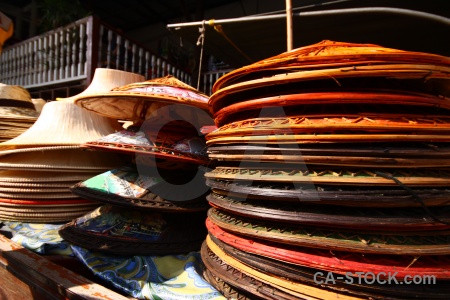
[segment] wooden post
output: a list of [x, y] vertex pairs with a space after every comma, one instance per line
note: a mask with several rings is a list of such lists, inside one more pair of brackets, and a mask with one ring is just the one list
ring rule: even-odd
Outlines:
[[291, 0], [286, 0], [286, 11], [287, 37], [287, 51], [289, 51], [293, 49], [293, 37], [292, 10], [292, 5]]
[[98, 44], [100, 28], [100, 22], [98, 18], [94, 16], [90, 16], [88, 21], [87, 30], [87, 45], [86, 59], [87, 63], [86, 74], [86, 88], [90, 84], [93, 78], [96, 69], [98, 64]]

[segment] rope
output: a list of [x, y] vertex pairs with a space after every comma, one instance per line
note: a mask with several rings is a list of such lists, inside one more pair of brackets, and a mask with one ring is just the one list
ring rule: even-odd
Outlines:
[[197, 46], [201, 45], [200, 55], [199, 62], [198, 78], [197, 83], [197, 90], [201, 89], [200, 88], [200, 83], [201, 73], [203, 54], [204, 47], [205, 33], [205, 21], [202, 22], [202, 27], [199, 28], [200, 35], [198, 39], [196, 44]]
[[252, 59], [245, 54], [231, 39], [227, 36], [223, 30], [222, 25], [214, 25], [214, 29], [224, 37], [238, 52], [242, 55], [251, 63], [253, 63]]
[[408, 187], [408, 186], [404, 185], [401, 181], [389, 174], [384, 173], [379, 171], [374, 171], [375, 174], [380, 176], [384, 178], [392, 180], [405, 190], [410, 193], [414, 200], [416, 200], [422, 207], [425, 211], [434, 221], [448, 225], [450, 225], [450, 222], [448, 222], [441, 220], [432, 212], [429, 209], [422, 200], [416, 192]]

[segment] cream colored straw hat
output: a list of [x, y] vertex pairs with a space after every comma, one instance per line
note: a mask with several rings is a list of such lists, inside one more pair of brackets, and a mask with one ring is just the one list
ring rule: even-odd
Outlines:
[[75, 181], [80, 181], [85, 180], [92, 177], [92, 172], [85, 171], [85, 173], [81, 172], [73, 173], [75, 174], [64, 172], [57, 172], [35, 171], [28, 170], [24, 171], [20, 170], [0, 170], [0, 185], [6, 186], [23, 184], [23, 186], [28, 186], [33, 184], [37, 184], [42, 183], [45, 187], [45, 184], [57, 183], [64, 184], [64, 186], [68, 186]]
[[40, 113], [42, 111], [43, 107], [47, 102], [47, 101], [41, 98], [32, 98], [32, 101], [35, 108], [38, 113]]
[[46, 104], [36, 122], [27, 130], [20, 135], [12, 139], [0, 144], [0, 150], [6, 150], [24, 148], [49, 146], [64, 145], [78, 145], [85, 142], [95, 140], [115, 132], [119, 127], [118, 123], [115, 128], [112, 120], [82, 109], [72, 102], [62, 101], [53, 101]]
[[97, 93], [108, 92], [113, 88], [136, 82], [140, 82], [145, 80], [145, 77], [139, 74], [118, 70], [113, 69], [101, 68], [96, 68], [93, 78], [89, 86], [82, 92], [74, 96], [65, 98], [56, 98], [56, 100], [73, 102], [77, 99], [86, 95], [92, 95]]
[[0, 151], [0, 169], [15, 170], [36, 170], [66, 172], [100, 172], [123, 165], [127, 162], [123, 157], [115, 153], [82, 150], [79, 146], [57, 146], [55, 147], [44, 147], [20, 149]]

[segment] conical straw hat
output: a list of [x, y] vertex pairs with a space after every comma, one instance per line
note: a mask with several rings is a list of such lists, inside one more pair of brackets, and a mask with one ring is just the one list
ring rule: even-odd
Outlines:
[[69, 189], [66, 190], [69, 192], [48, 193], [50, 192], [44, 193], [33, 193], [35, 192], [24, 193], [18, 192], [16, 193], [0, 192], [0, 198], [13, 199], [41, 199], [45, 200], [52, 199], [78, 199], [80, 198], [72, 193], [71, 193]]
[[68, 222], [89, 212], [93, 210], [93, 206], [89, 206], [86, 208], [78, 210], [80, 211], [76, 211], [60, 212], [62, 211], [45, 213], [40, 212], [36, 213], [32, 212], [31, 213], [23, 212], [10, 212], [0, 211], [0, 219], [10, 221], [14, 221], [28, 223], [55, 223]]
[[105, 92], [109, 92], [113, 88], [136, 82], [140, 82], [145, 80], [145, 77], [139, 74], [118, 70], [113, 69], [101, 68], [96, 68], [93, 78], [89, 86], [82, 92], [74, 96], [65, 98], [56, 98], [56, 100], [74, 102], [79, 98], [88, 95]]
[[74, 199], [51, 199], [47, 200], [35, 199], [8, 199], [0, 198], [0, 206], [14, 206], [21, 207], [19, 206], [25, 207], [23, 206], [30, 207], [39, 207], [44, 205], [48, 207], [57, 206], [81, 206], [92, 205], [93, 201], [80, 198]]
[[51, 187], [47, 188], [48, 187], [35, 187], [37, 188], [29, 187], [24, 188], [20, 187], [6, 187], [0, 186], [0, 193], [36, 193], [40, 194], [47, 193], [59, 193], [63, 192], [63, 193], [68, 191], [68, 186], [64, 187], [65, 186], [59, 187], [54, 187], [56, 188]]
[[0, 185], [7, 186], [11, 185], [11, 184], [15, 185], [21, 183], [25, 186], [29, 186], [32, 184], [36, 184], [40, 183], [44, 184], [58, 183], [67, 185], [71, 185], [75, 181], [82, 181], [91, 178], [93, 175], [93, 173], [88, 171], [84, 172], [78, 172], [73, 174], [65, 172], [58, 172], [36, 171], [28, 170], [24, 171], [20, 170], [0, 170]]
[[0, 106], [0, 120], [6, 121], [7, 120], [17, 122], [35, 122], [40, 114], [35, 110], [30, 108], [19, 107], [9, 106]]
[[82, 150], [77, 146], [58, 146], [54, 147], [49, 147], [18, 149], [12, 150], [0, 151], [0, 169], [17, 170], [37, 170], [65, 172], [76, 172], [99, 171], [108, 170], [123, 165], [127, 161], [122, 157], [115, 153]]
[[[0, 83], [0, 94], [4, 94], [0, 97], [7, 97], [11, 98], [16, 97], [19, 99], [8, 99], [0, 98], [0, 142], [4, 142], [9, 140], [18, 136], [31, 127], [40, 114], [28, 103], [29, 95], [27, 91], [20, 87], [10, 86], [6, 86]], [[15, 90], [17, 94], [12, 93]]]
[[121, 120], [142, 121], [163, 107], [172, 104], [184, 104], [183, 111], [189, 111], [194, 119], [205, 118], [200, 112], [209, 112], [208, 103], [209, 97], [194, 88], [172, 76], [167, 76], [130, 84], [115, 88], [110, 91], [102, 93], [98, 93], [86, 94], [77, 98], [74, 104], [107, 117]]
[[40, 113], [42, 111], [43, 107], [47, 102], [47, 101], [41, 98], [32, 98], [32, 101], [34, 105], [37, 112]]
[[323, 69], [334, 67], [339, 67], [363, 65], [390, 64], [407, 64], [432, 65], [446, 67], [450, 67], [450, 57], [443, 56], [429, 53], [409, 51], [384, 47], [379, 45], [359, 43], [353, 43], [324, 40], [318, 43], [294, 49], [234, 70], [219, 78], [213, 85], [213, 93], [230, 85], [245, 81], [250, 78], [253, 79], [265, 77], [268, 74], [281, 74], [294, 71], [294, 70]]
[[[38, 182], [34, 183], [28, 182], [29, 183], [23, 182], [9, 182], [1, 181], [0, 179], [0, 189], [5, 188], [12, 188], [33, 189], [49, 189], [66, 188], [78, 183], [80, 181], [55, 182]], [[93, 175], [92, 173], [91, 176]]]
[[119, 125], [115, 128], [112, 120], [82, 109], [72, 102], [64, 101], [54, 101], [46, 104], [36, 122], [27, 130], [17, 137], [0, 144], [0, 150], [33, 147], [51, 146], [60, 145], [78, 145], [84, 142], [95, 140], [112, 133], [116, 130]]

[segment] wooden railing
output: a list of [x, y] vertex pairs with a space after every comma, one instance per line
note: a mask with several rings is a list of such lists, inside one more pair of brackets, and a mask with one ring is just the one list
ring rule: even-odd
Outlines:
[[205, 94], [210, 95], [212, 94], [212, 88], [215, 82], [216, 81], [222, 76], [226, 74], [231, 71], [233, 70], [231, 69], [223, 69], [225, 70], [220, 70], [204, 72], [202, 75], [203, 76], [203, 80], [201, 89]]
[[4, 49], [0, 57], [0, 82], [11, 85], [20, 85], [28, 89], [40, 88], [48, 86], [66, 84], [83, 81], [86, 86], [90, 83], [96, 67], [100, 67], [123, 70], [141, 74], [147, 79], [164, 76], [170, 74], [191, 85], [191, 74], [185, 72], [173, 65], [168, 61], [135, 42], [128, 39], [116, 30], [100, 22], [96, 17], [91, 16], [74, 22], [69, 25], [26, 40]]

